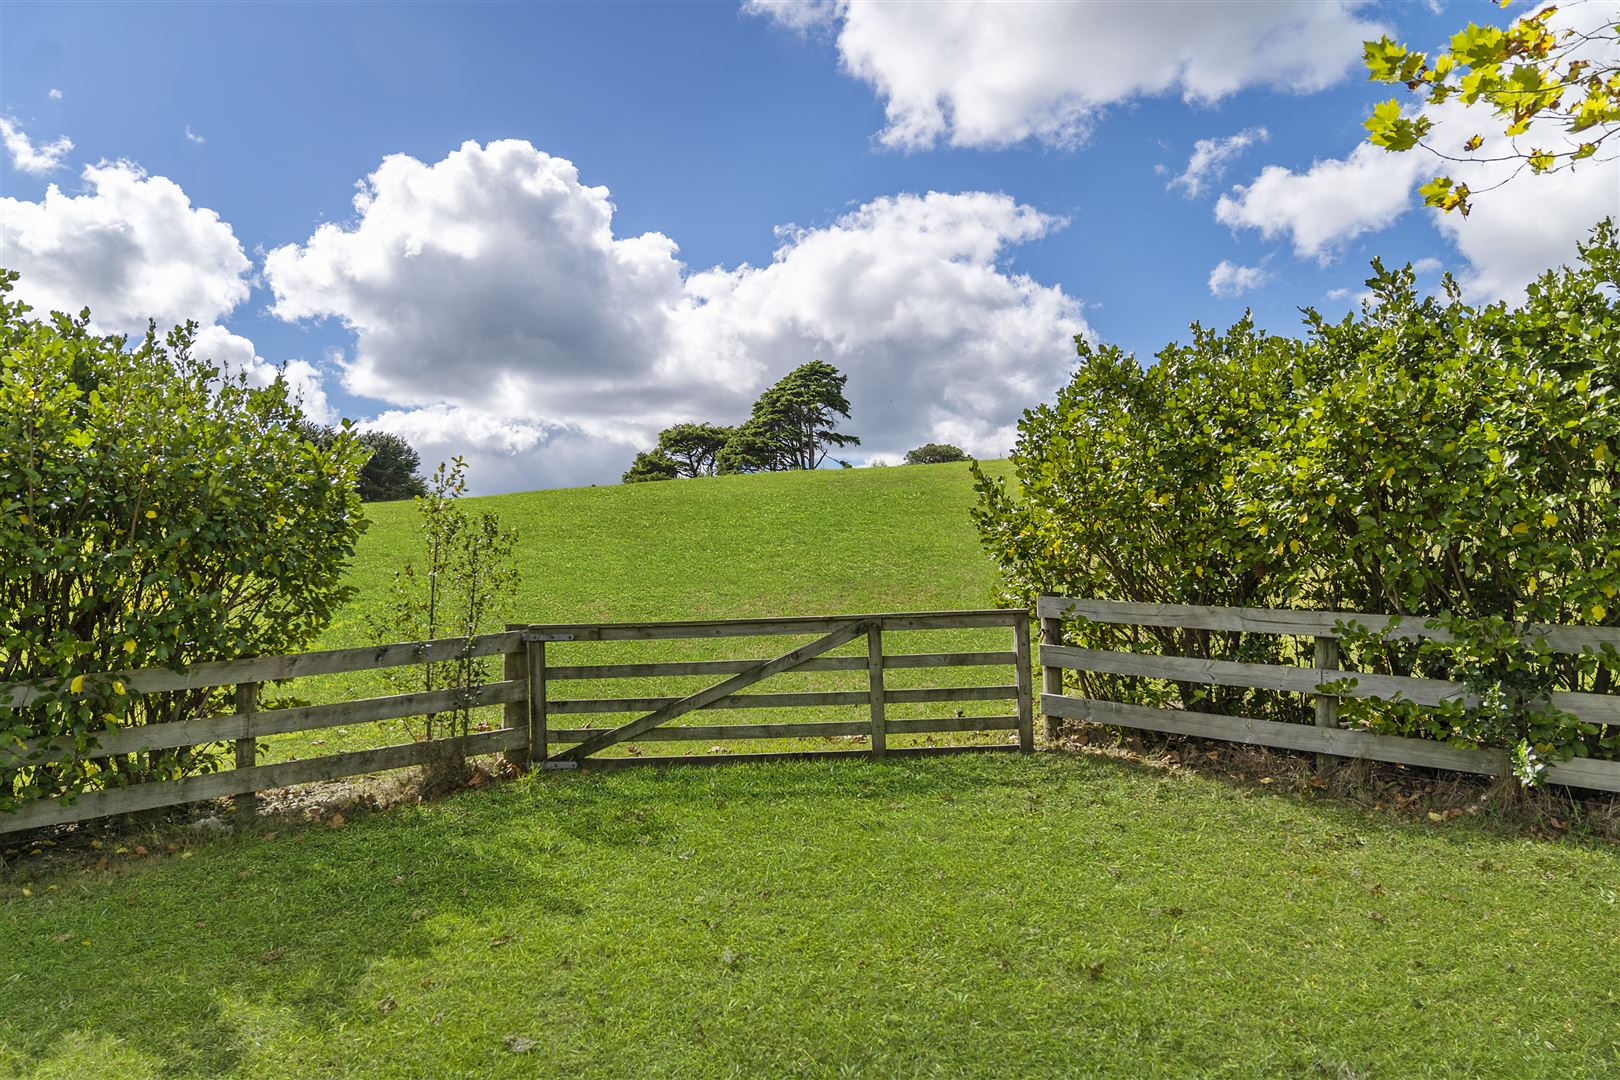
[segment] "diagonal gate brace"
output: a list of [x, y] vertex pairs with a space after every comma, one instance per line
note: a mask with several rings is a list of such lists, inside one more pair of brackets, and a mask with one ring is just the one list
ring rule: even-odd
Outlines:
[[735, 692], [771, 676], [791, 669], [806, 661], [846, 643], [866, 632], [866, 622], [853, 622], [837, 629], [825, 636], [770, 660], [764, 661], [722, 682], [665, 705], [657, 710], [611, 730], [600, 733], [553, 757], [553, 762], [570, 761], [577, 762], [591, 754], [614, 744], [634, 738], [644, 732], [685, 714], [705, 707]]

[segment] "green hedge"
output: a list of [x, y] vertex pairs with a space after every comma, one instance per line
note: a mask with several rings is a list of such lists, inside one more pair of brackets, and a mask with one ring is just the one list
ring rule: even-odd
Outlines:
[[[1522, 622], [1620, 626], [1620, 496], [1616, 483], [1620, 441], [1620, 255], [1612, 222], [1603, 222], [1580, 252], [1580, 264], [1542, 275], [1518, 306], [1467, 304], [1448, 277], [1439, 296], [1420, 296], [1409, 268], [1391, 272], [1376, 261], [1363, 310], [1334, 323], [1307, 309], [1302, 337], [1265, 335], [1247, 317], [1221, 334], [1194, 325], [1191, 344], [1172, 344], [1148, 367], [1114, 347], [1078, 343], [1081, 365], [1055, 401], [1025, 413], [1015, 454], [1016, 486], [981, 476], [975, 517], [1012, 597], [1027, 604], [1040, 591], [1131, 601], [1332, 609], [1431, 616], [1460, 639], [1454, 645], [1351, 641], [1349, 659], [1364, 671], [1464, 679], [1483, 697], [1480, 708], [1425, 709], [1363, 702], [1346, 707], [1346, 720], [1378, 730], [1512, 750], [1527, 782], [1549, 758], [1618, 756], [1620, 731], [1587, 725], [1542, 703], [1547, 689], [1612, 690], [1614, 657], [1552, 657], [1516, 632]], [[1088, 625], [1076, 629], [1081, 641], [1108, 649], [1143, 643], [1198, 657], [1293, 661], [1302, 645], [1285, 639]], [[1090, 676], [1097, 692], [1123, 700], [1304, 720], [1300, 698], [1236, 688], [1206, 688]]]
[[135, 696], [104, 672], [294, 651], [314, 639], [349, 593], [343, 576], [364, 522], [354, 484], [363, 453], [346, 432], [321, 448], [300, 434], [301, 415], [281, 381], [255, 390], [189, 356], [194, 326], [178, 327], [162, 340], [151, 331], [131, 348], [123, 338], [99, 336], [87, 316], [38, 319], [8, 297], [17, 274], [0, 270], [0, 683], [60, 677], [63, 691], [24, 709], [0, 709], [0, 745], [65, 734], [84, 755], [68, 763], [0, 767], [0, 812], [29, 799], [213, 769], [219, 748], [201, 747], [108, 758], [91, 753], [96, 731], [202, 715], [225, 704], [219, 690]]

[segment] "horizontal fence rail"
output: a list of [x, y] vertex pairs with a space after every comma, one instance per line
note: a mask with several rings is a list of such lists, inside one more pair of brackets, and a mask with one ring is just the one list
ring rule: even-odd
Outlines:
[[[119, 681], [130, 695], [235, 687], [236, 712], [96, 732], [83, 747], [69, 737], [0, 741], [0, 767], [15, 768], [229, 743], [234, 744], [236, 767], [177, 780], [147, 782], [34, 801], [0, 815], [0, 834], [231, 797], [251, 814], [255, 792], [498, 752], [517, 764], [607, 767], [680, 761], [778, 760], [812, 755], [851, 756], [1033, 748], [1033, 694], [1030, 677], [1028, 613], [1014, 609], [666, 622], [515, 625], [498, 634], [199, 663], [181, 670], [155, 669], [87, 674], [91, 689]], [[257, 691], [264, 682], [502, 656], [504, 674], [499, 680], [323, 704], [260, 710]], [[503, 707], [499, 729], [262, 765], [257, 763], [258, 738], [476, 708]], [[642, 663], [547, 665], [546, 644], [810, 635], [821, 639], [773, 658]], [[623, 741], [682, 742], [855, 736], [871, 739], [871, 749], [691, 757], [592, 758], [593, 752]], [[678, 677], [731, 677], [687, 697], [552, 698], [551, 682]], [[679, 715], [713, 709], [866, 706], [870, 718], [858, 721], [664, 726]], [[999, 628], [1013, 630], [1012, 649], [884, 654], [884, 632]], [[1012, 683], [962, 687], [886, 688], [885, 671], [1012, 666], [1016, 676]], [[861, 690], [739, 694], [739, 689], [785, 671], [867, 673]], [[888, 720], [887, 704], [998, 701], [1015, 703], [1009, 714]], [[969, 732], [1017, 731], [1018, 746], [885, 747], [887, 735]], [[71, 692], [71, 678], [0, 685], [0, 723], [6, 710], [34, 707]], [[643, 714], [626, 725], [549, 729], [549, 716]], [[867, 655], [818, 655], [865, 638]]]
[[[1042, 595], [1035, 609], [1041, 623], [1042, 713], [1053, 736], [1064, 720], [1078, 720], [1264, 746], [1498, 776], [1509, 770], [1505, 753], [1494, 749], [1458, 747], [1442, 742], [1338, 727], [1338, 700], [1349, 697], [1436, 706], [1455, 701], [1469, 706], [1475, 703], [1462, 682], [1358, 672], [1339, 667], [1338, 640], [1354, 629], [1398, 640], [1451, 640], [1445, 631], [1427, 628], [1424, 617], [1132, 603]], [[1301, 693], [1316, 700], [1315, 726], [1183, 709], [1147, 707], [1065, 693], [1064, 670]], [[1252, 663], [1074, 647], [1063, 643], [1065, 621], [1315, 638], [1313, 667]], [[1523, 633], [1544, 640], [1552, 652], [1573, 655], [1620, 650], [1620, 629], [1529, 624]], [[1620, 762], [1577, 759], [1549, 766], [1546, 781], [1565, 786], [1620, 792]], [[1620, 726], [1620, 695], [1556, 691], [1549, 696], [1551, 705], [1595, 725]]]
[[[1447, 631], [1428, 628], [1426, 616], [1394, 616], [1360, 613], [1136, 603], [1083, 599], [1046, 595], [1037, 599], [1037, 618], [1082, 619], [1100, 623], [1280, 635], [1339, 638], [1349, 629], [1374, 632], [1394, 640], [1452, 640]], [[1555, 653], [1601, 652], [1606, 645], [1620, 649], [1620, 629], [1596, 627], [1571, 627], [1531, 623], [1525, 629], [1526, 636], [1541, 637]]]

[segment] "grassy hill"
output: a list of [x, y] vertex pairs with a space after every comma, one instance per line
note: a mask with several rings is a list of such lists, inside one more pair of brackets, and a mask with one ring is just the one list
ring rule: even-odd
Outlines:
[[[494, 510], [519, 536], [520, 585], [501, 607], [505, 622], [640, 621], [961, 609], [994, 606], [995, 569], [982, 551], [968, 511], [975, 498], [967, 465], [955, 464], [773, 474], [542, 491], [469, 499], [468, 510]], [[395, 568], [420, 548], [418, 515], [412, 503], [376, 504], [352, 574], [360, 596], [335, 619], [319, 646], [333, 648], [374, 643], [368, 617], [382, 606]], [[549, 663], [568, 664], [760, 657], [779, 654], [809, 637], [565, 645], [548, 646]], [[405, 721], [277, 737], [269, 741], [269, 760], [405, 741]], [[689, 694], [713, 679], [676, 677], [567, 684], [567, 698]], [[320, 702], [395, 691], [399, 675], [360, 674], [300, 680], [296, 694]], [[1010, 648], [1009, 631], [909, 633], [889, 643], [891, 652]], [[862, 719], [859, 708], [742, 710], [695, 714], [685, 722], [702, 724]], [[888, 679], [891, 688], [1010, 683], [1009, 668], [895, 670]], [[763, 692], [865, 689], [864, 673], [788, 673], [760, 686]], [[889, 715], [898, 719], [941, 715], [941, 706], [892, 705]], [[735, 750], [824, 749], [819, 743], [736, 743]], [[864, 639], [837, 650], [834, 655], [865, 654]], [[1011, 713], [1011, 706], [992, 703], [986, 715]], [[661, 744], [659, 753], [681, 753], [681, 744]], [[977, 736], [949, 736], [932, 741], [978, 741]], [[1005, 461], [986, 465], [994, 473], [1010, 471]], [[923, 740], [895, 736], [896, 747]], [[496, 724], [495, 709], [480, 718]]]
[[[529, 492], [467, 500], [469, 510], [495, 510], [519, 535], [523, 581], [507, 612], [513, 621], [547, 622], [717, 618], [990, 607], [995, 570], [982, 552], [968, 510], [974, 499], [967, 465], [955, 464], [785, 473]], [[327, 636], [327, 645], [362, 640], [366, 600], [380, 596], [401, 552], [415, 550], [417, 516], [411, 503], [374, 505], [372, 526], [362, 541], [353, 578], [365, 599], [341, 617]], [[1008, 472], [1006, 462], [989, 463], [991, 472]]]

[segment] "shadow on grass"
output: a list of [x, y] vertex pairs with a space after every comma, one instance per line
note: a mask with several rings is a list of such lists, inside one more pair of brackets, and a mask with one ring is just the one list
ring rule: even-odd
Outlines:
[[340, 829], [306, 825], [267, 839], [254, 835], [216, 840], [192, 851], [108, 873], [78, 872], [34, 884], [29, 898], [16, 885], [0, 908], [6, 972], [0, 987], [0, 1063], [43, 1059], [70, 1034], [85, 1033], [114, 1038], [171, 1072], [227, 1072], [239, 1065], [243, 1042], [254, 1038], [232, 1014], [268, 1008], [300, 1014], [301, 1022], [319, 1028], [353, 1005], [357, 985], [375, 962], [389, 958], [429, 955], [448, 932], [430, 917], [453, 912], [458, 923], [476, 923], [521, 890], [539, 895], [544, 909], [574, 918], [584, 910], [561, 880], [537, 880], [530, 859], [514, 859], [510, 848], [481, 833], [480, 794], [470, 793], [431, 812], [407, 807], [361, 819]]

